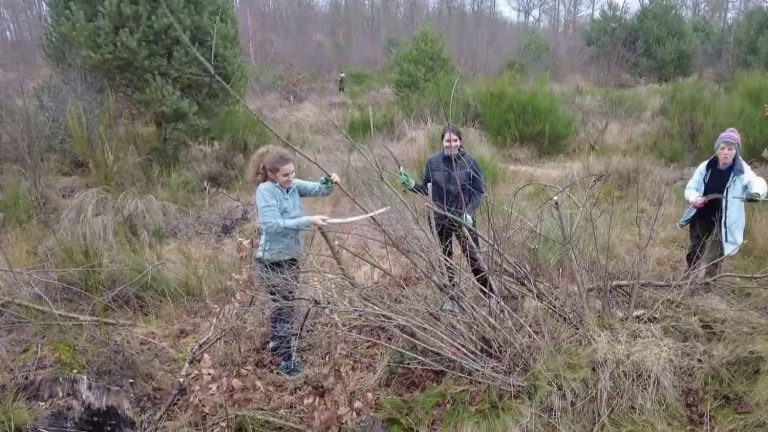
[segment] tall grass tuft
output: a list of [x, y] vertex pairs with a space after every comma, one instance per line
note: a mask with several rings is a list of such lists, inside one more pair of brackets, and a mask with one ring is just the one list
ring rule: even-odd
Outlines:
[[129, 187], [146, 184], [148, 169], [151, 165], [150, 151], [158, 141], [158, 135], [155, 127], [143, 122], [133, 120], [127, 115], [118, 111], [114, 97], [110, 96], [106, 100], [100, 117], [96, 119], [88, 117], [82, 106], [77, 103], [71, 103], [66, 110], [66, 119], [71, 142], [71, 149], [76, 157], [87, 164], [89, 172], [100, 185], [124, 190]]
[[574, 122], [570, 115], [565, 111], [563, 103], [557, 95], [543, 84], [527, 85], [521, 84], [506, 76], [481, 86], [477, 93], [480, 121], [482, 128], [488, 135], [492, 143], [501, 148], [506, 148], [516, 144], [530, 146], [541, 154], [554, 154], [561, 153], [566, 149], [567, 141], [573, 132]]
[[160, 292], [166, 298], [169, 284], [168, 275], [163, 273], [162, 258], [156, 251], [160, 242], [165, 236], [166, 225], [175, 212], [174, 207], [151, 196], [139, 196], [132, 193], [111, 194], [101, 189], [89, 189], [75, 196], [63, 212], [49, 252], [52, 268], [56, 270], [60, 281], [95, 297], [110, 296], [115, 291], [139, 294], [150, 292]]
[[393, 105], [382, 105], [375, 107], [358, 109], [347, 119], [345, 128], [350, 137], [358, 141], [362, 141], [378, 134], [393, 135], [401, 116], [399, 109]]

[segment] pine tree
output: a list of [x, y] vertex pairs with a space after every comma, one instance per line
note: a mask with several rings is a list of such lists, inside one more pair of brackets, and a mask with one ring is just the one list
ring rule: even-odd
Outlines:
[[114, 92], [124, 96], [153, 121], [163, 137], [159, 157], [171, 162], [177, 157], [180, 144], [190, 135], [206, 134], [208, 120], [234, 102], [227, 91], [201, 63], [180, 36], [174, 24], [174, 19], [196, 51], [209, 61], [218, 75], [238, 92], [242, 92], [245, 79], [244, 66], [240, 52], [237, 24], [232, 0], [78, 0], [49, 0], [50, 22], [44, 46], [47, 58], [55, 65], [65, 68], [82, 68], [105, 80]]
[[655, 0], [642, 7], [632, 19], [630, 35], [631, 46], [635, 46], [637, 55], [634, 67], [635, 71], [639, 76], [651, 78], [663, 82], [674, 78], [688, 75], [692, 71], [696, 49], [691, 28], [681, 13], [677, 4], [669, 0]]
[[749, 69], [768, 69], [768, 6], [757, 6], [750, 10], [736, 25], [735, 32], [736, 46], [738, 47], [736, 56], [739, 66]]
[[393, 58], [392, 65], [395, 75], [394, 85], [396, 96], [408, 113], [417, 108], [420, 102], [427, 105], [434, 105], [434, 101], [424, 102], [424, 99], [434, 99], [437, 85], [443, 93], [447, 93], [445, 97], [449, 96], [451, 80], [455, 74], [455, 67], [445, 48], [442, 38], [429, 28], [425, 27], [398, 49]]

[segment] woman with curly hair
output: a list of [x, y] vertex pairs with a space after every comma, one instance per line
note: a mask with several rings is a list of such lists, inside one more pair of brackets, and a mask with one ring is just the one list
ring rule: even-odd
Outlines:
[[272, 306], [268, 319], [269, 331], [268, 351], [279, 363], [279, 371], [290, 376], [300, 373], [302, 369], [292, 340], [295, 323], [295, 295], [298, 284], [299, 260], [301, 255], [303, 232], [313, 225], [324, 226], [329, 217], [323, 215], [305, 216], [300, 197], [329, 196], [333, 190], [333, 185], [339, 183], [339, 178], [334, 172], [317, 183], [295, 178], [294, 159], [286, 150], [270, 145], [258, 150], [252, 157], [249, 164], [248, 180], [254, 188], [260, 234], [258, 247], [253, 256], [253, 266], [257, 279], [262, 281], [271, 298]]

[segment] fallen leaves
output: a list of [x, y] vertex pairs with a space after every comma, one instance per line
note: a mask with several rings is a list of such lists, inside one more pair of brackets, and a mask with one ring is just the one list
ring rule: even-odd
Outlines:
[[221, 410], [249, 409], [255, 406], [263, 407], [275, 415], [290, 419], [295, 422], [302, 422], [313, 430], [334, 430], [344, 426], [352, 426], [372, 413], [376, 400], [373, 392], [359, 392], [361, 377], [368, 375], [374, 370], [373, 365], [355, 358], [349, 346], [337, 346], [323, 363], [296, 380], [288, 380], [278, 375], [270, 368], [262, 368], [249, 365], [229, 368], [222, 367], [223, 361], [214, 354], [204, 354], [198, 364], [189, 373], [189, 392], [182, 402], [194, 421], [209, 419], [221, 414]]

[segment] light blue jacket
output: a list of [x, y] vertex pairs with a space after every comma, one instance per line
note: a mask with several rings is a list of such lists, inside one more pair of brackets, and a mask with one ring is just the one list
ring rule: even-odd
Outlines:
[[[737, 156], [731, 177], [726, 187], [722, 201], [722, 214], [720, 232], [725, 255], [734, 255], [743, 242], [743, 237], [746, 221], [744, 202], [746, 195], [751, 192], [756, 193], [765, 198], [768, 188], [764, 179], [756, 175], [746, 162]], [[703, 195], [705, 184], [711, 171], [717, 164], [717, 156], [700, 164], [689, 181], [685, 189], [685, 197], [690, 203]], [[695, 214], [697, 209], [690, 206], [678, 223], [681, 228], [688, 225]]]
[[275, 261], [299, 258], [302, 251], [302, 243], [303, 231], [311, 227], [309, 219], [304, 213], [300, 198], [312, 196], [327, 196], [333, 191], [333, 185], [325, 185], [320, 183], [296, 179], [288, 189], [283, 188], [273, 181], [266, 181], [258, 186], [255, 193], [255, 200], [258, 212], [258, 220], [261, 233], [258, 248], [254, 256], [265, 261]]

